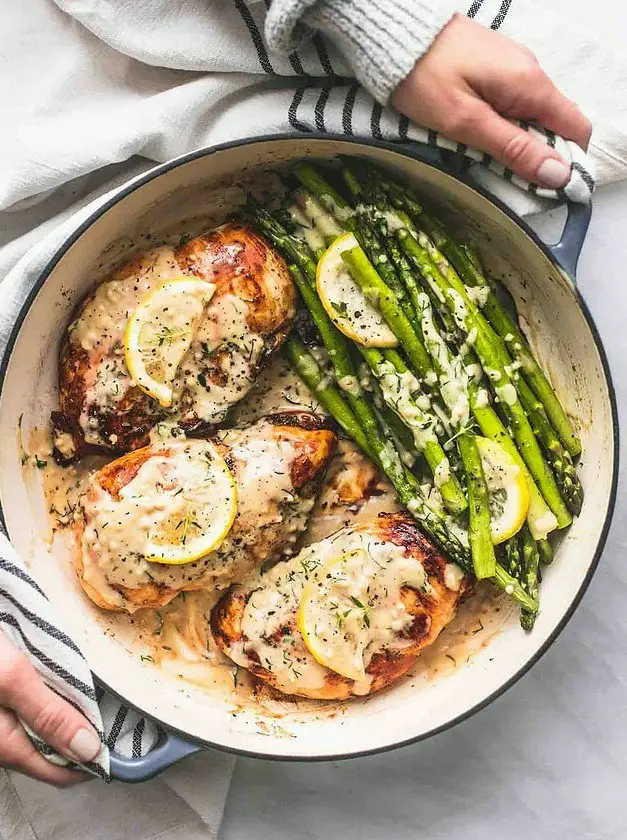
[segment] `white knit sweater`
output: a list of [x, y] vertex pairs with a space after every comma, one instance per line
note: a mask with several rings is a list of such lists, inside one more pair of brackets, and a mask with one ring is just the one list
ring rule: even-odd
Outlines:
[[270, 50], [286, 53], [295, 48], [315, 30], [320, 31], [335, 43], [350, 64], [357, 78], [379, 102], [386, 104], [394, 88], [408, 75], [418, 58], [426, 52], [436, 35], [453, 14], [455, 3], [444, 0], [273, 0], [266, 20], [265, 33]]

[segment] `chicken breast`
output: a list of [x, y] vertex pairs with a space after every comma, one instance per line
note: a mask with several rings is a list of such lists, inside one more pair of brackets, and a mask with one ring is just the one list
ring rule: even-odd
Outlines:
[[[404, 513], [381, 514], [369, 522], [346, 528], [302, 550], [298, 555], [265, 571], [259, 570], [228, 590], [211, 612], [211, 631], [220, 649], [235, 662], [283, 693], [317, 699], [340, 699], [373, 693], [396, 681], [412, 667], [422, 649], [433, 643], [455, 614], [459, 601], [469, 585], [469, 579], [421, 534], [414, 520]], [[364, 670], [360, 678], [347, 678], [346, 672]], [[336, 664], [338, 671], [326, 666]]]
[[168, 480], [168, 458], [181, 453], [176, 447], [187, 447], [186, 457], [203, 459], [202, 441], [194, 440], [156, 443], [134, 451], [106, 465], [90, 477], [79, 502], [75, 530], [76, 541], [75, 566], [82, 587], [95, 604], [106, 609], [133, 612], [142, 607], [161, 607], [183, 590], [224, 588], [267, 560], [272, 561], [289, 552], [306, 526], [327, 466], [335, 451], [336, 437], [315, 415], [299, 412], [267, 417], [248, 428], [222, 431], [212, 440], [232, 472], [237, 492], [237, 512], [230, 530], [218, 548], [204, 557], [179, 566], [150, 561], [140, 550], [154, 525], [155, 510], [162, 522], [181, 500]]
[[66, 463], [89, 450], [104, 449], [120, 453], [146, 445], [151, 428], [167, 415], [158, 402], [141, 391], [131, 380], [126, 366], [123, 342], [127, 320], [148, 292], [166, 281], [187, 275], [213, 282], [217, 287], [177, 373], [174, 404], [169, 416], [187, 431], [206, 435], [250, 389], [264, 360], [276, 350], [289, 331], [295, 314], [295, 295], [289, 272], [282, 258], [247, 226], [231, 223], [174, 248], [163, 246], [133, 258], [110, 279], [98, 286], [82, 303], [65, 336], [60, 354], [59, 373], [60, 410], [52, 415], [57, 461]]

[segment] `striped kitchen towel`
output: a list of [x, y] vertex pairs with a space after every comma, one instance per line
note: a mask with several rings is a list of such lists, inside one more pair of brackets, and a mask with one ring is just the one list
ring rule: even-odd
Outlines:
[[[588, 156], [571, 144], [531, 125], [571, 163], [572, 177], [564, 192], [541, 190], [521, 182], [486, 156], [413, 125], [392, 109], [382, 107], [352, 79], [349, 67], [333, 45], [317, 35], [289, 55], [271, 53], [263, 41], [264, 24], [270, 0], [186, 0], [185, 4], [163, 0], [127, 3], [122, 0], [54, 0], [64, 12], [52, 16], [45, 27], [30, 35], [29, 74], [35, 79], [38, 70], [51, 78], [51, 55], [63, 54], [63, 68], [41, 92], [35, 83], [14, 89], [19, 116], [15, 131], [0, 138], [4, 164], [0, 177], [0, 209], [102, 168], [103, 164], [128, 160], [133, 154], [161, 162], [197, 148], [248, 136], [289, 132], [327, 132], [397, 141], [422, 141], [448, 149], [467, 160], [471, 174], [497, 190], [516, 212], [529, 213], [546, 207], [549, 199], [589, 200], [594, 185], [626, 177], [627, 115], [620, 93], [627, 81], [627, 64], [587, 34], [568, 26], [563, 17], [527, 0], [470, 0], [461, 8], [479, 21], [529, 44], [553, 79], [594, 120], [595, 132]], [[7, 57], [7, 72], [26, 58], [17, 52]], [[34, 141], [44, 135], [46, 143]]]
[[[100, 735], [103, 747], [98, 759], [82, 768], [109, 780], [109, 752], [114, 751], [126, 757], [143, 756], [154, 747], [159, 735], [156, 726], [94, 685], [89, 667], [81, 651], [62, 628], [62, 622], [43, 591], [28, 572], [8, 541], [0, 526], [0, 627], [12, 642], [25, 653], [49, 687], [82, 712], [94, 726]], [[32, 742], [42, 754], [55, 763], [72, 766], [66, 759], [56, 754], [52, 748], [27, 729]]]

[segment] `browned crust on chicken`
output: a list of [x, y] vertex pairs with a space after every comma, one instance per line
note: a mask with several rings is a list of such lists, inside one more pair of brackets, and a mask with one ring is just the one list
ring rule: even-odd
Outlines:
[[[313, 421], [302, 413], [293, 412], [291, 425], [274, 425], [272, 432], [275, 439], [292, 443], [298, 452], [290, 466], [290, 476], [294, 490], [306, 488], [313, 494], [317, 492], [327, 466], [335, 453], [337, 439], [334, 433], [325, 429], [307, 429]], [[142, 465], [151, 457], [164, 453], [163, 447], [147, 446], [124, 455], [101, 468], [97, 475], [98, 484], [112, 496], [117, 499], [121, 489], [133, 480]], [[114, 586], [130, 604], [143, 608], [155, 608], [163, 606], [173, 599], [181, 591], [191, 591], [205, 588], [202, 582], [190, 582], [181, 589], [175, 589], [155, 583], [147, 583], [134, 588]], [[121, 608], [106, 602], [98, 591], [85, 580], [81, 545], [82, 535], [86, 524], [83, 516], [76, 520], [74, 527], [74, 550], [73, 561], [81, 586], [90, 599], [99, 607], [113, 611], [123, 611]], [[215, 445], [230, 466], [229, 447], [215, 439]], [[237, 529], [237, 519], [232, 528]]]
[[[273, 249], [247, 225], [231, 223], [189, 241], [176, 250], [176, 257], [184, 272], [212, 282], [217, 286], [214, 297], [229, 293], [249, 302], [248, 326], [255, 332], [267, 338], [267, 352], [276, 349], [291, 327], [294, 315], [295, 293], [286, 264], [278, 253]], [[276, 268], [281, 280], [273, 290], [260, 280], [268, 267]]]
[[[366, 670], [372, 678], [369, 694], [379, 691], [402, 677], [414, 664], [422, 650], [432, 644], [454, 616], [459, 602], [471, 581], [464, 576], [458, 591], [447, 588], [445, 581], [446, 556], [421, 533], [415, 521], [405, 513], [387, 514], [383, 513], [371, 522], [357, 526], [355, 530], [366, 531], [373, 536], [402, 547], [423, 564], [431, 587], [431, 595], [406, 586], [401, 589], [401, 598], [407, 610], [413, 617], [412, 624], [401, 635], [411, 643], [400, 652], [382, 650], [373, 656]], [[247, 640], [242, 631], [242, 619], [247, 602], [252, 593], [233, 585], [213, 608], [210, 621], [212, 633], [218, 646], [227, 656], [234, 646], [243, 646], [251, 663], [247, 668], [259, 679], [281, 691], [276, 675], [261, 665], [254, 651], [246, 647]], [[353, 696], [353, 681], [328, 670], [323, 689], [291, 692], [314, 699], [327, 700], [341, 700]], [[295, 614], [286, 625], [277, 631], [278, 635], [300, 635]]]
[[[246, 225], [230, 223], [181, 245], [173, 251], [182, 274], [209, 280], [217, 286], [212, 302], [229, 293], [240, 297], [248, 303], [247, 325], [265, 340], [259, 366], [281, 345], [290, 330], [295, 314], [295, 292], [286, 264], [278, 253]], [[80, 422], [93, 383], [95, 367], [105, 357], [96, 351], [88, 352], [72, 339], [71, 333], [66, 332], [63, 337], [59, 360], [59, 394], [60, 410], [53, 412], [51, 417], [55, 440], [63, 433], [71, 435], [73, 442], [72, 452], [65, 448], [55, 448], [55, 459], [60, 463], [67, 463], [89, 452], [104, 448], [115, 453], [123, 453], [147, 445], [149, 432], [164, 415], [158, 403], [133, 385], [111, 411], [91, 407], [90, 418], [96, 424], [102, 439], [111, 442], [105, 447], [87, 444]], [[212, 355], [206, 376], [208, 382], [224, 386], [223, 357], [229, 351], [218, 351]], [[132, 277], [145, 266], [146, 255], [139, 254], [130, 259], [110, 279], [121, 280]], [[187, 431], [203, 436], [212, 432], [212, 427], [198, 419], [188, 418], [182, 424]], [[93, 299], [94, 291], [82, 301], [74, 317], [78, 318]]]

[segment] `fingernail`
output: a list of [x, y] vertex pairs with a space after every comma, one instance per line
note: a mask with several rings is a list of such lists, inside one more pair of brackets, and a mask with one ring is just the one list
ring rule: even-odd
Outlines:
[[542, 163], [538, 169], [536, 175], [536, 179], [539, 185], [555, 189], [563, 187], [569, 179], [570, 175], [570, 169], [568, 165], [557, 159], [553, 158], [549, 158]]
[[86, 728], [81, 728], [76, 733], [71, 740], [68, 746], [69, 751], [74, 758], [80, 762], [88, 762], [93, 760], [100, 753], [101, 747], [101, 743], [99, 738], [95, 732]]

